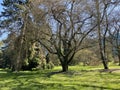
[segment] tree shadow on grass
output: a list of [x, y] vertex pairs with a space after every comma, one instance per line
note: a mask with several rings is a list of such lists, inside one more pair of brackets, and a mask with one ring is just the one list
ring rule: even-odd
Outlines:
[[99, 90], [97, 89], [102, 90], [120, 90], [120, 89], [118, 89], [107, 87], [100, 86], [92, 85], [82, 84], [84, 85], [78, 85], [83, 87], [87, 87], [94, 88], [91, 90]]
[[30, 82], [26, 85], [22, 85], [20, 84], [16, 86], [11, 88], [11, 90], [120, 90], [120, 89], [111, 88], [107, 87], [98, 86], [94, 85], [82, 84], [84, 85], [79, 84], [71, 85], [67, 85], [67, 86], [60, 83], [42, 83], [34, 82]]
[[41, 79], [39, 78], [45, 79], [49, 77], [50, 79], [50, 76], [55, 74], [62, 73], [60, 72], [51, 72], [50, 70], [46, 70], [42, 71], [44, 70], [34, 71], [26, 71], [16, 72], [18, 73], [14, 72], [7, 71], [3, 69], [3, 71], [1, 68], [0, 73], [0, 79], [1, 81], [5, 81], [9, 80], [7, 81], [11, 80], [15, 81], [19, 79], [23, 79], [24, 80], [25, 78], [26, 81], [30, 80], [34, 80], [36, 78]]
[[54, 75], [57, 74], [64, 74], [68, 76], [80, 75], [84, 75], [84, 73], [93, 72], [98, 72], [100, 70], [97, 69], [95, 70], [80, 70], [78, 71], [70, 70], [66, 72], [59, 71], [51, 72], [47, 73], [47, 77], [49, 77], [49, 78]]
[[63, 72], [61, 71], [53, 71], [55, 72], [50, 72], [45, 75], [49, 78], [54, 75], [57, 74], [59, 74]]
[[54, 72], [50, 72], [46, 74], [48, 78], [49, 78], [54, 75], [59, 74], [64, 74], [68, 76], [73, 76], [75, 72], [76, 71], [70, 71], [64, 72], [60, 71], [56, 71]]
[[[36, 76], [38, 79], [39, 81], [41, 77], [42, 78], [44, 78], [42, 79], [46, 78], [46, 73], [48, 72], [43, 71], [45, 72], [41, 71], [37, 71], [29, 72], [31, 71], [27, 72], [20, 72], [16, 73], [8, 72], [4, 70], [1, 70], [0, 72], [0, 90], [2, 89], [3, 90], [4, 90], [5, 86], [7, 88], [9, 88], [9, 90], [45, 90], [46, 84], [42, 83], [39, 83], [41, 82], [35, 80]], [[48, 85], [51, 86], [51, 85], [52, 84]]]
[[[3, 71], [5, 70], [1, 71], [0, 76], [0, 78], [4, 78], [4, 80], [11, 79], [13, 79], [13, 81], [6, 82], [5, 85], [3, 83], [2, 85], [0, 88], [3, 87], [9, 87], [10, 89], [11, 90], [81, 90], [81, 88], [79, 87], [86, 88], [84, 90], [88, 89], [86, 90], [120, 90], [120, 89], [112, 88], [101, 86], [92, 85], [92, 82], [90, 85], [86, 84], [78, 84], [74, 83], [76, 84], [69, 86], [64, 85], [64, 83], [58, 82], [59, 83], [47, 82], [43, 82], [35, 81], [34, 77], [35, 78], [43, 77], [45, 78], [49, 77], [49, 78], [53, 75], [63, 73], [61, 74], [65, 74], [65, 76], [74, 76], [75, 73], [77, 73], [76, 71], [60, 72], [62, 71], [50, 72], [51, 71], [47, 72], [43, 71], [29, 72], [25, 72], [13, 73], [9, 72], [5, 72]], [[83, 70], [81, 71], [82, 73], [80, 74], [84, 75], [82, 74], [89, 72], [94, 72], [90, 70]], [[114, 76], [115, 74], [115, 76], [119, 74], [110, 73]], [[78, 74], [79, 75], [80, 72], [78, 72]], [[99, 73], [100, 75], [102, 74], [100, 73]], [[104, 78], [104, 73], [103, 76]], [[78, 88], [75, 87], [77, 86]], [[39, 80], [41, 80], [40, 78]], [[24, 83], [25, 82], [27, 83]]]
[[[27, 81], [29, 82], [25, 85], [20, 84], [22, 82], [20, 81], [19, 81], [19, 85], [16, 86], [11, 88], [13, 90], [60, 90], [64, 88], [64, 86], [62, 84], [58, 83], [42, 83], [34, 81], [30, 82], [32, 81]], [[69, 89], [64, 89], [67, 90]]]

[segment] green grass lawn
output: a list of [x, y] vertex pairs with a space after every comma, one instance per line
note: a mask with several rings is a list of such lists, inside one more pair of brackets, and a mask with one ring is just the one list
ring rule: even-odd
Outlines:
[[[120, 70], [107, 71], [105, 72], [99, 69], [102, 69], [102, 67], [98, 67], [100, 68], [94, 66], [90, 67], [91, 66], [71, 66], [69, 71], [65, 73], [57, 73], [57, 71], [61, 70], [61, 67], [56, 67], [52, 70], [48, 70], [30, 71], [22, 71], [18, 73], [12, 73], [7, 70], [0, 69], [0, 90], [120, 90]], [[120, 67], [118, 66], [111, 66], [110, 68], [114, 69], [119, 69]]]

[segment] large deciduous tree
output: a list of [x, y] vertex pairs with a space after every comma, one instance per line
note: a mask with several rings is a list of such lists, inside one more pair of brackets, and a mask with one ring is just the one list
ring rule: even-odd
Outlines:
[[93, 18], [91, 17], [93, 16], [89, 9], [91, 8], [91, 5], [88, 4], [87, 0], [83, 1], [69, 0], [70, 1], [65, 0], [57, 1], [51, 0], [53, 1], [48, 1], [39, 6], [47, 13], [46, 16], [46, 20], [48, 21], [50, 34], [43, 33], [47, 38], [40, 38], [39, 41], [48, 51], [52, 53], [57, 54], [58, 57], [61, 63], [62, 69], [63, 73], [64, 72], [68, 71], [68, 66], [73, 59], [73, 58], [77, 51], [86, 47], [87, 46], [83, 46], [82, 48], [82, 43], [86, 37], [86, 36], [90, 34], [90, 32], [98, 25], [94, 24], [94, 25], [91, 23]]

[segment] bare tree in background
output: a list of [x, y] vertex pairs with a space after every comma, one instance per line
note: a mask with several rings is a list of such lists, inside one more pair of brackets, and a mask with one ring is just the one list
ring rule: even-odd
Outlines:
[[111, 13], [114, 9], [119, 3], [119, 1], [117, 0], [113, 1], [109, 0], [111, 1], [104, 0], [100, 0], [102, 1], [95, 0], [96, 13], [97, 17], [96, 15], [97, 25], [98, 35], [99, 39], [98, 37], [99, 47], [101, 59], [104, 67], [104, 69], [108, 69], [108, 63], [106, 49], [106, 37], [109, 30], [109, 28], [110, 20], [107, 18], [111, 18], [110, 17], [112, 13]]
[[120, 9], [116, 10], [112, 13], [115, 13], [111, 16], [110, 23], [111, 21], [110, 26], [109, 34], [110, 36], [110, 40], [109, 40], [113, 47], [113, 54], [117, 56], [118, 57], [119, 67], [120, 65], [120, 22], [119, 24], [120, 20], [120, 14], [119, 10]]

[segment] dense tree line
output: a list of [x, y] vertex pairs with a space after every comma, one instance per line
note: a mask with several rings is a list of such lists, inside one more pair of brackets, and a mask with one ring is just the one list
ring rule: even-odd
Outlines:
[[119, 60], [120, 65], [120, 61], [119, 38], [119, 12], [119, 8], [120, 0], [33, 0], [3, 0], [2, 6], [4, 6], [4, 10], [0, 16], [1, 17], [0, 22], [0, 27], [1, 33], [7, 33], [8, 37], [3, 42], [4, 44], [2, 50], [1, 61], [5, 64], [2, 66], [11, 68], [14, 71], [18, 71], [22, 69], [24, 70], [27, 69], [32, 70], [32, 68], [52, 68], [53, 64], [62, 66], [62, 71], [68, 71], [68, 66], [77, 64], [77, 63], [81, 62], [85, 65], [97, 65], [102, 62], [104, 69], [109, 69], [108, 63], [112, 58], [113, 53], [116, 54], [112, 51], [113, 47], [117, 53]]

